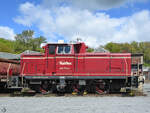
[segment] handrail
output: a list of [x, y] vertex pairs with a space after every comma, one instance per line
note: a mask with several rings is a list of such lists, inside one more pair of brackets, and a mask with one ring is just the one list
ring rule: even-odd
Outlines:
[[10, 62], [7, 70], [7, 84], [8, 86], [9, 76], [10, 76], [9, 73], [11, 65], [11, 64]]

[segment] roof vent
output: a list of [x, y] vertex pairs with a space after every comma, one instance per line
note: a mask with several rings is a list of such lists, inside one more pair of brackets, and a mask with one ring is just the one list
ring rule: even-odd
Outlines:
[[58, 43], [64, 43], [64, 40], [58, 40]]

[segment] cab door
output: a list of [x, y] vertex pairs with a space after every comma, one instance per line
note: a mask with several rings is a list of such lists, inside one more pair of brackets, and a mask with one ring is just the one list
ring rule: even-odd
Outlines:
[[72, 46], [70, 45], [58, 45], [56, 57], [56, 75], [72, 75], [72, 74], [74, 71], [74, 54], [70, 51], [72, 51]]
[[53, 44], [49, 44], [51, 45], [48, 45], [46, 52], [45, 61], [45, 65], [47, 66], [45, 66], [47, 70], [46, 69], [46, 73], [52, 75], [56, 73], [56, 69], [55, 65], [56, 61], [55, 62], [56, 58], [56, 54], [54, 53], [56, 53], [56, 49], [57, 45]]

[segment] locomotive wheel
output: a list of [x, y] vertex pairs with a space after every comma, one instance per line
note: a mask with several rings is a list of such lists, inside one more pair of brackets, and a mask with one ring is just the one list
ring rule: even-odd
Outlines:
[[42, 92], [40, 90], [40, 85], [36, 85], [38, 84], [34, 85], [30, 85], [30, 88], [38, 93]]

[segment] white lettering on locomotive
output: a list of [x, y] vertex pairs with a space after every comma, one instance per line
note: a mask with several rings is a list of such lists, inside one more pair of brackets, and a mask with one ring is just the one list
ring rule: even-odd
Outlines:
[[71, 68], [65, 67], [61, 67], [58, 69], [63, 70], [69, 70]]
[[60, 61], [59, 64], [62, 65], [72, 65], [72, 63], [71, 62], [67, 62], [66, 60], [66, 62]]

